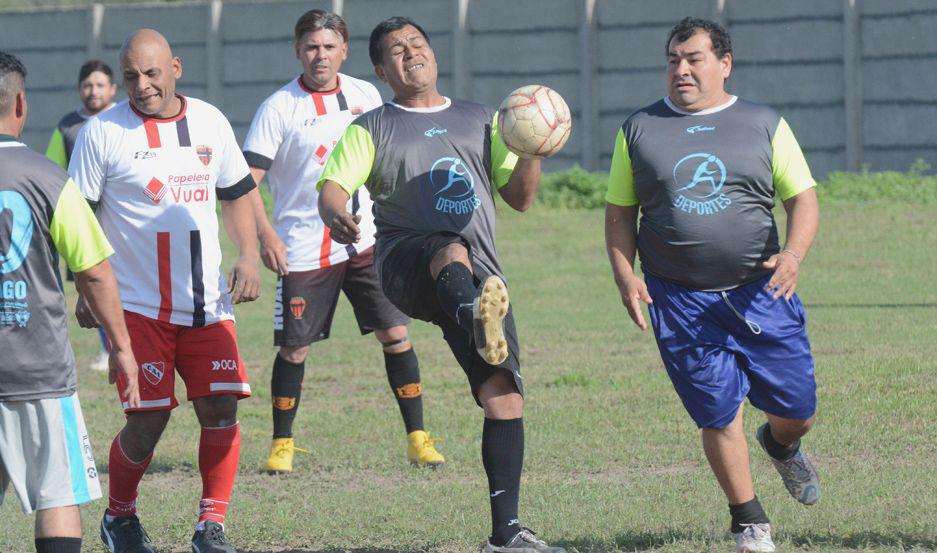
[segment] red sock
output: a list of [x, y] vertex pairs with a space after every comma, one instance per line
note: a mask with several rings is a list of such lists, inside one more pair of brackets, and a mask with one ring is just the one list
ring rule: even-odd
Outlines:
[[239, 423], [230, 426], [221, 428], [202, 428], [199, 447], [199, 467], [202, 478], [203, 488], [199, 511], [199, 522], [210, 519], [223, 524], [239, 463], [240, 445]]
[[136, 513], [136, 502], [138, 486], [152, 458], [152, 454], [142, 461], [134, 462], [127, 457], [120, 444], [120, 432], [112, 443], [109, 455], [109, 493], [107, 514], [115, 517], [132, 515]]

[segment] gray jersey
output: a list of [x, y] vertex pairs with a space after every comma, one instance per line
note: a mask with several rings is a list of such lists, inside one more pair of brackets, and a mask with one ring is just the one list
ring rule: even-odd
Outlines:
[[67, 396], [75, 392], [76, 386], [74, 356], [67, 337], [66, 305], [57, 268], [57, 250], [73, 270], [80, 272], [98, 264], [112, 252], [87, 203], [83, 201], [77, 188], [60, 167], [12, 138], [0, 135], [0, 356], [0, 400], [29, 400]]
[[77, 139], [79, 131], [89, 118], [79, 113], [81, 112], [77, 110], [68, 114], [61, 119], [56, 127], [63, 137], [66, 155], [66, 160], [69, 160]]
[[[440, 110], [406, 110], [392, 104], [386, 104], [363, 115], [350, 126], [330, 158], [320, 181], [331, 180], [353, 189], [361, 182], [349, 183], [349, 175], [360, 176], [374, 201], [374, 213], [377, 232], [376, 251], [376, 266], [380, 267], [388, 251], [405, 235], [445, 232], [461, 235], [471, 247], [473, 259], [491, 273], [504, 276], [497, 259], [495, 244], [495, 208], [492, 186], [505, 184], [516, 160], [499, 139], [492, 140], [494, 111], [482, 105], [453, 99], [451, 105]], [[363, 150], [373, 151], [373, 156], [361, 156]]]
[[610, 176], [608, 202], [619, 205], [641, 205], [638, 250], [643, 270], [687, 287], [700, 290], [724, 290], [748, 283], [769, 273], [761, 263], [779, 251], [778, 232], [772, 212], [775, 192], [785, 200], [815, 185], [792, 132], [777, 112], [765, 106], [738, 99], [725, 108], [699, 114], [681, 114], [662, 100], [635, 113], [622, 126]]

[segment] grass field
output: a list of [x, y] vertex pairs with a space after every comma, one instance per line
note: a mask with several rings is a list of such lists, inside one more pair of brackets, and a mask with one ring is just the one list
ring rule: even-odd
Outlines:
[[[578, 551], [731, 551], [726, 503], [705, 463], [696, 429], [683, 410], [662, 368], [651, 333], [639, 332], [627, 318], [611, 279], [602, 241], [602, 212], [535, 209], [524, 215], [500, 211], [499, 248], [507, 273], [521, 338], [527, 386], [527, 452], [521, 500], [522, 521], [549, 540]], [[756, 488], [773, 523], [779, 551], [927, 551], [937, 549], [937, 288], [937, 232], [932, 208], [905, 204], [839, 202], [824, 206], [821, 234], [802, 272], [800, 294], [806, 304], [818, 378], [820, 403], [817, 426], [804, 442], [822, 472], [823, 500], [809, 509], [791, 500], [761, 450], [751, 449]], [[481, 412], [473, 403], [464, 377], [434, 327], [414, 322], [411, 334], [423, 367], [427, 429], [447, 439], [439, 445], [449, 463], [439, 472], [411, 469], [404, 460], [404, 431], [383, 373], [381, 353], [372, 337], [359, 337], [347, 301], [340, 305], [332, 339], [312, 349], [297, 425], [297, 442], [313, 453], [298, 456], [296, 471], [286, 478], [259, 474], [269, 441], [272, 280], [269, 272], [262, 300], [238, 308], [240, 343], [256, 395], [239, 404], [244, 446], [228, 524], [228, 535], [241, 552], [476, 552], [489, 530], [486, 485], [480, 459]], [[188, 404], [177, 409], [141, 487], [139, 505], [143, 521], [160, 551], [187, 552], [200, 491], [196, 446], [199, 429]], [[84, 368], [94, 351], [96, 333], [73, 329], [83, 408], [106, 491], [108, 447], [123, 420], [114, 393], [101, 376]], [[32, 518], [20, 515], [17, 499], [9, 495], [0, 510], [0, 552], [32, 551]], [[105, 501], [84, 506], [85, 551], [103, 551], [96, 530]], [[750, 437], [763, 417], [749, 408], [747, 424]]]

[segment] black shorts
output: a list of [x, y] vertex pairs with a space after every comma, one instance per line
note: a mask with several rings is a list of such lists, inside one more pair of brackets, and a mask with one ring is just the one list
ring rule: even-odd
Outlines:
[[[501, 369], [511, 371], [518, 391], [523, 394], [524, 390], [520, 367], [520, 347], [511, 305], [504, 321], [505, 338], [508, 344], [509, 355], [501, 365], [489, 365], [477, 352], [473, 336], [444, 313], [438, 301], [435, 282], [432, 278], [430, 270], [431, 261], [439, 250], [453, 243], [462, 244], [468, 251], [471, 260], [471, 247], [463, 237], [450, 233], [435, 233], [427, 235], [416, 234], [399, 239], [385, 256], [380, 271], [382, 288], [386, 297], [404, 313], [411, 317], [433, 323], [441, 328], [445, 340], [468, 378], [474, 398], [478, 400], [478, 388], [491, 376]], [[475, 285], [479, 286], [490, 274], [484, 267], [473, 261], [472, 269]]]
[[398, 310], [383, 294], [373, 264], [373, 247], [340, 264], [310, 271], [292, 272], [278, 279], [274, 308], [274, 346], [304, 346], [328, 338], [340, 291], [344, 292], [352, 305], [360, 331], [363, 335], [376, 330], [409, 324], [409, 318]]

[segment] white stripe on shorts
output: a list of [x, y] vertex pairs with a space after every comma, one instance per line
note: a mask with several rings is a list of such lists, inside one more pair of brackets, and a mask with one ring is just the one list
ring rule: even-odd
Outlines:
[[[139, 408], [147, 408], [166, 407], [170, 406], [171, 402], [171, 398], [168, 397], [155, 400], [141, 400]], [[130, 407], [128, 402], [122, 402], [122, 407], [127, 410]]]
[[210, 383], [210, 391], [232, 391], [250, 393], [250, 385], [247, 383], [221, 382], [216, 382], [214, 383]]

